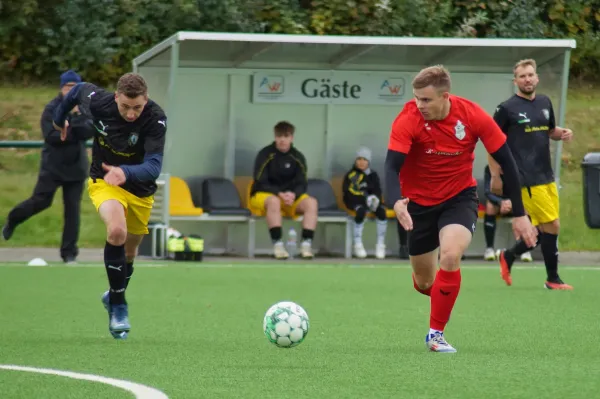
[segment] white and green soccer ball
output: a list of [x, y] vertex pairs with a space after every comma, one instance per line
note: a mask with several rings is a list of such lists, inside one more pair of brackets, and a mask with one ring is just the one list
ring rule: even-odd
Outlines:
[[263, 324], [263, 329], [266, 336], [269, 341], [278, 347], [283, 348], [289, 348], [294, 347], [303, 342], [307, 335], [309, 330], [309, 319], [305, 310], [299, 305], [293, 302], [287, 301], [282, 301], [271, 306], [267, 311], [264, 317]]

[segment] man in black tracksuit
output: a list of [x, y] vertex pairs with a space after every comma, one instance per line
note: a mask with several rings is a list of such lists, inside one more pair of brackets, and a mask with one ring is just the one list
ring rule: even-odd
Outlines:
[[10, 212], [2, 231], [5, 240], [11, 239], [16, 227], [34, 215], [50, 207], [57, 189], [62, 186], [64, 207], [64, 226], [60, 251], [61, 258], [67, 263], [74, 262], [78, 254], [78, 241], [80, 221], [80, 206], [84, 182], [87, 177], [89, 165], [85, 146], [85, 142], [94, 135], [88, 118], [76, 108], [71, 112], [69, 119], [70, 133], [66, 141], [61, 141], [60, 132], [53, 127], [53, 113], [64, 97], [75, 84], [81, 82], [80, 76], [71, 70], [62, 74], [60, 78], [60, 93], [51, 102], [46, 105], [41, 118], [41, 128], [44, 139], [40, 171], [32, 196], [16, 206]]
[[274, 256], [278, 259], [287, 259], [290, 255], [282, 242], [282, 215], [292, 218], [303, 214], [300, 254], [302, 258], [308, 259], [313, 258], [312, 241], [317, 224], [318, 206], [316, 199], [307, 194], [308, 181], [306, 160], [303, 154], [292, 145], [296, 127], [287, 121], [281, 121], [274, 126], [274, 142], [260, 150], [256, 157], [253, 178], [254, 182], [251, 189], [249, 204], [249, 208], [254, 215], [265, 216], [274, 248]]

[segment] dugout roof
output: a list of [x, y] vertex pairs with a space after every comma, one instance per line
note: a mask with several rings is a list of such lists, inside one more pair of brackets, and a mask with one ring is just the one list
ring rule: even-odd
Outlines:
[[452, 72], [505, 73], [511, 69], [516, 59], [534, 58], [540, 66], [576, 47], [575, 39], [497, 39], [451, 38], [382, 37], [261, 34], [194, 32], [181, 31], [175, 34], [133, 59], [134, 71], [139, 66], [171, 66], [172, 57], [176, 60], [179, 67], [212, 68], [341, 70], [366, 71], [418, 70], [433, 64], [444, 64]]

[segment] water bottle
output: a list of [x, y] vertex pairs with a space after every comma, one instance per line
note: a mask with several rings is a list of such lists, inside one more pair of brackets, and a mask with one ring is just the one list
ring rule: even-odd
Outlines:
[[287, 245], [287, 250], [290, 256], [290, 258], [294, 258], [297, 252], [297, 234], [294, 228], [290, 228], [288, 235]]

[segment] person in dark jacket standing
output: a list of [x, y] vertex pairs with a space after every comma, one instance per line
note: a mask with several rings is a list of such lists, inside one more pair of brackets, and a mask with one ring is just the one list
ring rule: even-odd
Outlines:
[[44, 139], [40, 171], [32, 196], [16, 206], [10, 212], [2, 231], [5, 240], [9, 240], [13, 234], [16, 227], [38, 213], [50, 207], [57, 189], [62, 186], [64, 209], [64, 224], [60, 254], [65, 263], [73, 263], [78, 255], [78, 248], [77, 243], [79, 235], [80, 219], [80, 206], [85, 179], [87, 178], [89, 165], [85, 145], [85, 141], [93, 137], [93, 131], [87, 117], [81, 113], [76, 106], [70, 113], [69, 124], [71, 133], [66, 141], [61, 141], [60, 132], [53, 127], [53, 116], [55, 108], [59, 105], [64, 97], [77, 83], [81, 82], [81, 77], [71, 69], [60, 76], [60, 92], [51, 102], [46, 105], [41, 118], [41, 128]]
[[386, 254], [385, 240], [387, 228], [386, 210], [383, 206], [382, 195], [382, 189], [379, 176], [375, 171], [370, 168], [371, 156], [371, 150], [366, 147], [362, 147], [357, 150], [355, 162], [352, 167], [346, 174], [342, 183], [343, 201], [345, 206], [350, 210], [355, 211], [354, 228], [354, 242], [353, 249], [354, 255], [358, 258], [366, 258], [367, 254], [362, 241], [364, 222], [368, 212], [372, 212], [375, 214], [377, 226], [377, 241], [375, 254], [378, 259], [384, 259]]

